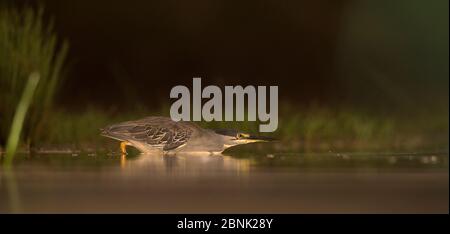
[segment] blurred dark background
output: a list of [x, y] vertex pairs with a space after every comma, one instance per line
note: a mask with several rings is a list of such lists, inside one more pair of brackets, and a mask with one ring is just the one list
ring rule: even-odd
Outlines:
[[260, 0], [234, 1], [227, 0], [163, 1], [130, 0], [126, 1], [100, 0], [43, 0], [39, 1], [10, 1], [14, 4], [45, 5], [46, 17], [54, 20], [56, 33], [70, 42], [69, 69], [57, 102], [60, 106], [73, 109], [89, 106], [126, 109], [132, 104], [140, 104], [150, 108], [159, 108], [161, 104], [169, 104], [169, 92], [173, 86], [181, 84], [191, 86], [192, 77], [202, 77], [203, 85], [279, 85], [280, 101], [304, 105], [314, 104], [330, 106], [349, 105], [364, 108], [386, 110], [409, 110], [446, 107], [441, 111], [448, 112], [448, 0], [442, 0], [370, 0], [264, 1]]

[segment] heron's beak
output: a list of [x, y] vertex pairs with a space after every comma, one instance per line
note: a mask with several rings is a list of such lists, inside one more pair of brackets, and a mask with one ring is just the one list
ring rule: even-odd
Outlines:
[[250, 143], [257, 142], [267, 142], [276, 141], [276, 139], [274, 138], [264, 136], [260, 136], [250, 135], [250, 136], [243, 138]]

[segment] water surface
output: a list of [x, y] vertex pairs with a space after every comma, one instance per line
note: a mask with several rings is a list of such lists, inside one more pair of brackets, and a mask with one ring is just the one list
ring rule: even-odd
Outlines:
[[287, 153], [260, 155], [249, 155], [238, 157], [222, 155], [179, 155], [175, 156], [147, 155], [127, 156], [99, 154], [52, 154], [18, 155], [11, 170], [0, 170], [0, 213], [7, 213], [118, 213], [198, 213], [202, 212], [227, 213], [401, 213], [409, 212], [420, 213], [448, 213], [449, 180], [447, 151], [432, 153], [335, 153], [319, 154]]

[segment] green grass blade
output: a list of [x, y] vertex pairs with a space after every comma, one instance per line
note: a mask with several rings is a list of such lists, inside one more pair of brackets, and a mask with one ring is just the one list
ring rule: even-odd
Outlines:
[[20, 139], [20, 135], [22, 130], [24, 121], [29, 107], [31, 103], [33, 95], [35, 91], [40, 78], [40, 75], [37, 73], [32, 73], [29, 77], [28, 81], [22, 94], [22, 96], [16, 110], [13, 120], [9, 136], [7, 141], [6, 150], [6, 157], [4, 163], [5, 167], [11, 165], [14, 156]]

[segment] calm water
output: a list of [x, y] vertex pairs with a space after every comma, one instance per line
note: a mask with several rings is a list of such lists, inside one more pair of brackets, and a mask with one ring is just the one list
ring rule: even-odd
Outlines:
[[131, 213], [194, 213], [203, 212], [226, 213], [365, 213], [369, 212], [396, 213], [412, 212], [429, 213], [448, 213], [449, 195], [448, 152], [443, 152], [407, 154], [334, 153], [324, 154], [300, 154], [292, 153], [242, 156], [238, 158], [230, 156], [186, 155], [171, 156], [151, 155], [139, 155], [131, 157], [116, 155], [82, 154], [54, 154], [18, 155], [12, 170], [0, 170], [0, 213], [18, 212], [23, 213], [106, 213], [110, 212]]

